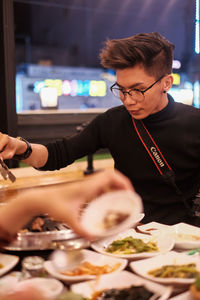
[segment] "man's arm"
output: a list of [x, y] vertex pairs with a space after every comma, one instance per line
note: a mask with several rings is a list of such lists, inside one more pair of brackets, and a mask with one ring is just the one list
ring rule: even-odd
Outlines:
[[[2, 133], [0, 133], [0, 159], [9, 159], [13, 158], [14, 155], [21, 155], [25, 153], [27, 149], [27, 146], [26, 142], [17, 138], [14, 138]], [[42, 145], [38, 144], [31, 144], [32, 151], [30, 155], [30, 156], [25, 159], [21, 160], [33, 167], [38, 168], [42, 167], [46, 164], [48, 157], [48, 151], [46, 147]]]
[[31, 144], [32, 149], [32, 153], [31, 154], [27, 159], [23, 160], [26, 164], [30, 165], [36, 168], [40, 168], [44, 166], [46, 163], [48, 159], [48, 152], [47, 148], [43, 145], [39, 144]]

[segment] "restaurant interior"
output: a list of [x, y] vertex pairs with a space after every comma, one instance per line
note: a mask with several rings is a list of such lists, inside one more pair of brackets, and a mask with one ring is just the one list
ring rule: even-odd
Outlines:
[[[121, 174], [111, 175], [117, 166], [112, 152], [106, 147], [87, 154], [67, 166], [47, 171], [35, 165], [26, 163], [26, 159], [2, 158], [6, 145], [2, 146], [3, 140], [1, 133], [5, 136], [17, 137], [25, 141], [27, 150], [34, 144], [44, 145], [72, 137], [84, 131], [90, 123], [108, 110], [121, 105], [121, 100], [116, 98], [110, 87], [116, 83], [116, 70], [101, 67], [99, 53], [107, 39], [121, 39], [144, 32], [158, 32], [175, 45], [172, 69], [173, 84], [167, 94], [173, 97], [175, 103], [182, 103], [196, 109], [200, 109], [200, 0], [194, 0], [48, 0], [0, 0], [0, 68], [1, 72], [0, 89], [1, 106], [0, 113], [0, 300], [50, 300], [98, 300], [102, 299], [145, 300], [191, 300], [200, 299], [200, 228], [183, 221], [173, 225], [155, 221], [146, 223], [142, 221], [145, 215], [141, 196], [137, 194]], [[61, 199], [66, 191], [66, 197], [73, 198], [73, 183], [82, 195], [76, 196], [82, 199], [80, 225], [96, 238], [89, 240], [76, 229], [69, 216], [73, 211], [73, 202], [66, 218], [71, 225], [56, 219], [56, 207], [52, 208], [55, 217], [50, 215], [51, 205], [44, 211], [38, 208], [37, 213], [30, 211], [33, 197], [36, 203], [51, 201], [53, 195]], [[15, 218], [17, 229], [20, 217], [14, 217], [25, 197], [28, 197], [23, 211], [28, 221], [11, 239], [6, 228], [2, 239], [10, 241], [1, 247], [1, 212], [11, 205], [13, 211], [13, 225]], [[84, 182], [91, 191], [90, 197], [84, 188]], [[197, 194], [198, 203], [200, 207], [200, 194]], [[27, 204], [30, 196], [30, 210]], [[90, 202], [84, 203], [86, 196]], [[128, 145], [120, 145], [120, 149]]]

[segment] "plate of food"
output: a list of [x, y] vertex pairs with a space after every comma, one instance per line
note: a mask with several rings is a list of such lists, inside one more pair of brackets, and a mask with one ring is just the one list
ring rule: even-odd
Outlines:
[[[127, 271], [123, 271], [113, 274], [109, 274], [102, 276], [97, 280], [87, 281], [71, 285], [72, 292], [79, 294], [88, 299], [96, 300], [97, 299], [108, 299], [108, 294], [110, 300], [112, 295], [115, 300], [114, 295], [118, 297], [117, 299], [126, 299], [125, 296], [138, 295], [138, 299], [145, 299], [152, 300], [150, 299], [164, 300], [168, 299], [171, 293], [172, 289], [169, 287], [163, 286], [159, 284], [153, 283], [147, 280], [141, 278]], [[122, 298], [119, 298], [120, 294]], [[135, 297], [131, 299], [136, 299]]]
[[192, 249], [199, 248], [200, 246], [200, 228], [195, 226], [184, 223], [178, 223], [178, 224], [171, 226], [169, 230], [165, 231], [166, 234], [168, 234], [168, 231], [170, 236], [174, 237], [175, 241], [175, 247], [179, 249], [183, 249], [187, 250], [188, 249]]
[[109, 192], [96, 198], [95, 200], [89, 203], [85, 209], [84, 209], [80, 220], [81, 224], [90, 234], [99, 238], [116, 234], [134, 226], [144, 217], [143, 211], [143, 207], [141, 197], [135, 192], [128, 190], [118, 190], [120, 191]]
[[0, 276], [1, 276], [6, 273], [10, 270], [18, 263], [19, 259], [19, 257], [14, 255], [11, 255], [0, 253]]
[[158, 255], [162, 253], [165, 253], [171, 250], [174, 246], [174, 241], [172, 238], [163, 236], [156, 237], [149, 235], [138, 233], [133, 229], [129, 229], [117, 235], [102, 239], [95, 242], [90, 245], [97, 252], [111, 256], [129, 259], [134, 260], [132, 259], [137, 259], [146, 258]]
[[[72, 268], [64, 270], [57, 269], [53, 263], [53, 261], [47, 261], [44, 263], [44, 267], [49, 274], [54, 277], [61, 280], [69, 283], [74, 282], [93, 279], [98, 276], [110, 273], [118, 272], [124, 269], [128, 262], [126, 259], [120, 259], [103, 255], [90, 250], [79, 250], [82, 255], [82, 259], [78, 261], [78, 264]], [[66, 256], [70, 254], [66, 252]]]
[[198, 248], [200, 247], [200, 228], [195, 226], [184, 223], [180, 223], [173, 225], [170, 226], [155, 222], [152, 222], [141, 226], [136, 227], [140, 230], [139, 231], [146, 233], [150, 233], [152, 235], [158, 235], [156, 236], [162, 235], [171, 237], [175, 239], [175, 247], [178, 249], [184, 249], [186, 250]]
[[191, 256], [184, 253], [180, 253], [173, 251], [169, 251], [171, 252], [154, 257], [138, 261], [131, 262], [130, 267], [134, 272], [143, 277], [156, 282], [164, 284], [183, 285], [189, 285], [193, 283], [195, 279], [200, 273], [200, 263], [199, 254]]
[[166, 225], [161, 223], [155, 222], [149, 222], [149, 223], [137, 226], [138, 231], [142, 233], [148, 234], [152, 234], [156, 232], [158, 230], [164, 230], [171, 227], [169, 226], [171, 225]]

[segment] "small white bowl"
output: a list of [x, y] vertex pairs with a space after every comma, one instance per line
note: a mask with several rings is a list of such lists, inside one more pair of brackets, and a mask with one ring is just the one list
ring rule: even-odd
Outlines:
[[15, 291], [19, 291], [29, 287], [39, 289], [44, 295], [48, 299], [54, 299], [60, 295], [63, 290], [64, 286], [59, 280], [52, 278], [44, 278], [34, 277], [36, 278], [32, 278], [21, 281], [15, 286]]
[[[107, 236], [114, 235], [127, 229], [133, 227], [144, 217], [143, 210], [142, 200], [140, 196], [135, 192], [130, 191], [126, 190], [116, 191], [107, 193], [97, 198], [93, 201], [88, 204], [81, 217], [81, 225], [92, 235], [99, 237], [103, 237]], [[105, 221], [106, 217], [110, 214], [115, 215], [121, 214], [122, 218], [125, 217], [124, 220], [120, 221], [114, 225], [109, 227], [106, 226]]]

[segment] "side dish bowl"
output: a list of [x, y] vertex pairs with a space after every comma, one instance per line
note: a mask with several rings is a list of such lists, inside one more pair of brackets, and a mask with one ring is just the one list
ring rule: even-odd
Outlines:
[[141, 197], [136, 193], [131, 191], [119, 190], [121, 191], [110, 192], [99, 197], [95, 200], [88, 204], [86, 208], [83, 212], [81, 219], [81, 223], [84, 228], [92, 235], [99, 237], [103, 237], [113, 235], [123, 231], [136, 225], [144, 216], [143, 211], [143, 207]]

